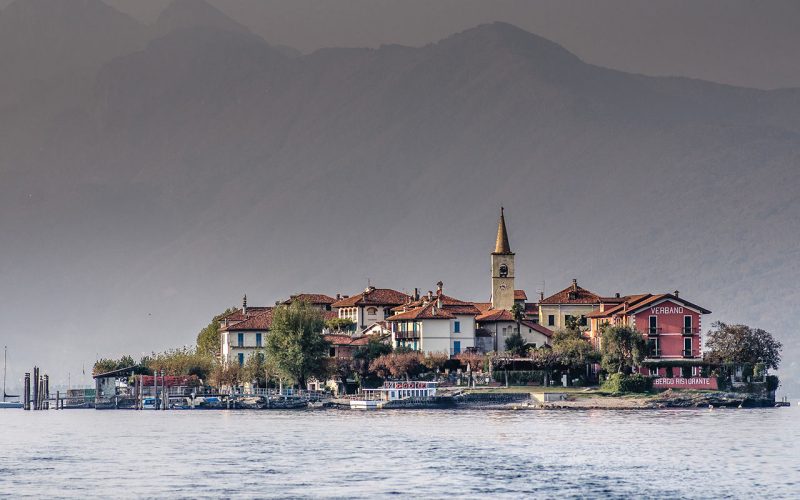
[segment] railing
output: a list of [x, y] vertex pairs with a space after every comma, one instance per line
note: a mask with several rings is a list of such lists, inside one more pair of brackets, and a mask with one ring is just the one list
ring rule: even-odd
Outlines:
[[698, 334], [700, 333], [698, 328], [697, 328], [686, 327], [682, 328], [682, 334], [685, 335], [691, 335]]
[[649, 327], [651, 328], [648, 328], [648, 335], [652, 336], [656, 336], [658, 335], [662, 332], [662, 328], [653, 327]]
[[694, 352], [696, 352], [690, 349], [685, 349], [681, 351], [684, 358], [691, 358], [695, 357]]
[[404, 340], [409, 339], [419, 339], [420, 337], [420, 333], [418, 332], [412, 332], [414, 331], [408, 332], [394, 332], [395, 338]]
[[648, 357], [651, 358], [660, 358], [662, 353], [661, 349], [652, 349], [648, 351]]

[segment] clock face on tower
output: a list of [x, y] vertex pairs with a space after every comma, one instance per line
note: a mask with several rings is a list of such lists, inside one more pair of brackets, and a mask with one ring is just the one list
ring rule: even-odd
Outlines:
[[507, 289], [507, 285], [504, 283], [502, 283], [498, 285], [498, 287], [501, 291], [505, 291]]

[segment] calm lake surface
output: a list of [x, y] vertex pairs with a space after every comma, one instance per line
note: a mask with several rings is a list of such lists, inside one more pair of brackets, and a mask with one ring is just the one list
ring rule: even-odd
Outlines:
[[40, 412], [0, 410], [0, 495], [18, 497], [85, 497], [112, 498], [170, 497], [370, 497], [394, 495], [431, 498], [500, 496], [505, 497], [744, 497], [800, 498], [800, 411], [793, 407], [781, 409], [733, 410], [591, 411], [385, 411], [363, 412], [336, 410], [282, 411], [112, 411], [76, 410]]

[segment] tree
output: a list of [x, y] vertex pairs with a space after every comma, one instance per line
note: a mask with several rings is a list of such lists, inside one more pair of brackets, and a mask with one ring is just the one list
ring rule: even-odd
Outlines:
[[567, 326], [568, 328], [555, 331], [551, 339], [552, 347], [552, 352], [557, 356], [560, 363], [569, 370], [582, 369], [588, 364], [597, 362], [600, 358], [599, 354], [595, 349], [583, 336], [579, 329]]
[[521, 323], [524, 318], [524, 306], [518, 303], [512, 304], [512, 306], [510, 311], [516, 322], [516, 332], [512, 333], [505, 341], [506, 350], [516, 356], [523, 356], [527, 350], [526, 347], [526, 343], [521, 333]]
[[630, 374], [634, 368], [639, 367], [646, 354], [647, 344], [642, 334], [636, 330], [627, 326], [606, 326], [601, 332], [601, 364], [603, 369], [609, 373], [615, 373]]
[[218, 359], [221, 345], [220, 335], [219, 331], [220, 325], [220, 320], [226, 315], [236, 310], [228, 307], [222, 314], [214, 316], [211, 322], [198, 333], [196, 342], [197, 348], [197, 352], [202, 355], [214, 359]]
[[162, 353], [153, 353], [148, 357], [143, 359], [142, 364], [146, 366], [148, 373], [155, 371], [163, 371], [166, 375], [177, 376], [186, 376], [195, 375], [201, 379], [206, 379], [211, 375], [214, 369], [214, 360], [204, 355], [199, 353], [197, 349], [186, 347], [168, 350]]
[[248, 356], [242, 368], [242, 379], [255, 383], [259, 387], [267, 387], [267, 357], [265, 352], [261, 348]]
[[774, 338], [772, 334], [761, 329], [755, 329], [745, 325], [717, 322], [712, 325], [712, 329], [709, 333], [706, 345], [707, 358], [714, 363], [745, 363], [755, 365], [760, 363], [768, 368], [777, 369], [781, 361], [781, 354], [782, 344]]
[[442, 352], [440, 353], [430, 353], [426, 354], [422, 360], [422, 364], [431, 371], [435, 372], [439, 372], [444, 366], [451, 357], [447, 354]]
[[354, 351], [352, 363], [353, 369], [358, 376], [359, 385], [363, 386], [365, 381], [375, 375], [375, 371], [371, 369], [371, 363], [376, 359], [392, 352], [393, 350], [391, 346], [385, 343], [378, 338], [369, 338], [367, 344], [358, 348]]
[[271, 330], [266, 340], [266, 349], [267, 355], [280, 373], [300, 386], [305, 389], [308, 377], [317, 376], [321, 377], [326, 374], [328, 366], [327, 360], [330, 344], [323, 338], [322, 331], [324, 324], [321, 313], [318, 309], [301, 302], [294, 302], [287, 306], [279, 306], [274, 310]]
[[370, 365], [370, 370], [377, 372], [384, 379], [388, 374], [395, 378], [404, 378], [408, 379], [419, 372], [422, 365], [423, 355], [417, 351], [398, 350], [391, 353], [381, 356], [375, 359]]
[[325, 322], [326, 328], [331, 331], [348, 332], [353, 330], [355, 326], [355, 322], [349, 318], [331, 318]]
[[515, 356], [521, 356], [525, 354], [526, 350], [526, 343], [524, 339], [518, 331], [513, 333], [505, 339], [505, 343], [506, 351], [510, 353]]

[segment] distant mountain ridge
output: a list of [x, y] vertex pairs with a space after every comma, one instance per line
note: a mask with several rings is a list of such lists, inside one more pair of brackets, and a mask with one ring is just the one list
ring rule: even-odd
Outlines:
[[[384, 46], [378, 49], [323, 49], [302, 57], [273, 46], [206, 4], [180, 0], [165, 11], [155, 28], [132, 24], [130, 41], [88, 58], [98, 67], [69, 81], [45, 79], [0, 110], [0, 236], [4, 249], [0, 267], [7, 281], [21, 286], [0, 288], [16, 340], [35, 335], [42, 324], [64, 324], [59, 334], [75, 341], [75, 352], [121, 349], [147, 351], [192, 340], [195, 329], [245, 291], [267, 304], [296, 292], [351, 293], [367, 281], [407, 291], [443, 279], [455, 296], [480, 300], [488, 294], [487, 262], [498, 205], [506, 206], [519, 283], [532, 297], [536, 288], [559, 289], [574, 277], [599, 294], [680, 291], [685, 297], [714, 311], [716, 318], [762, 326], [783, 335], [789, 361], [795, 352], [786, 326], [800, 320], [792, 305], [798, 303], [800, 207], [796, 177], [800, 156], [800, 90], [759, 91], [682, 78], [645, 77], [590, 65], [555, 43], [505, 23], [484, 24], [423, 47]], [[129, 25], [95, 1], [86, 0], [87, 15]], [[99, 340], [82, 339], [87, 329], [100, 332], [111, 323], [115, 333]], [[0, 72], [20, 54], [6, 51], [0, 59]], [[87, 31], [97, 43], [109, 36], [103, 30]], [[787, 372], [796, 379], [800, 369], [787, 362]], [[34, 304], [56, 304], [44, 313]], [[65, 20], [65, 34], [76, 28]]]

